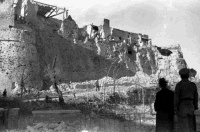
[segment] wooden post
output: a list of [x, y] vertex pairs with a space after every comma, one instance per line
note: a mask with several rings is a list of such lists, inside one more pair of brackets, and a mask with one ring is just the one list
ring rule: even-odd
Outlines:
[[[105, 81], [103, 85], [104, 85], [104, 97], [103, 97], [103, 100], [105, 104], [105, 90], [107, 90], [105, 89]], [[106, 82], [107, 82], [107, 79], [106, 79]], [[106, 77], [107, 78], [107, 77]]]
[[53, 61], [52, 67], [53, 68], [49, 70], [53, 70], [53, 76], [52, 74], [53, 78], [52, 76], [53, 86], [54, 88], [58, 94], [59, 98], [59, 102], [60, 104], [64, 103], [64, 101], [62, 93], [59, 89], [57, 85], [56, 78], [55, 70], [55, 66], [57, 58], [57, 57], [56, 55]]
[[86, 79], [87, 89], [87, 103], [89, 100], [89, 92], [88, 85], [88, 81]]
[[113, 93], [115, 93], [115, 86], [116, 88], [115, 80], [116, 82], [115, 76], [113, 81], [114, 81]]

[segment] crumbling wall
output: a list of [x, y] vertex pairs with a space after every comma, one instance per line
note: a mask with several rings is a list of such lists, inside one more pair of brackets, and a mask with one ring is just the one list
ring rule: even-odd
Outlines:
[[[155, 74], [159, 76], [171, 75], [182, 67], [186, 66], [186, 64], [176, 60], [184, 60], [181, 54], [180, 47], [169, 48], [172, 52], [172, 54], [168, 56], [163, 56], [156, 47], [152, 45], [148, 36], [142, 34], [132, 33], [110, 27], [109, 20], [105, 19], [102, 24], [104, 25], [96, 26], [92, 24], [79, 28], [70, 15], [68, 16], [62, 21], [52, 18], [44, 19], [44, 16], [36, 16], [38, 9], [37, 5], [27, 0], [20, 3], [27, 5], [23, 9], [26, 13], [23, 12], [19, 4], [15, 7], [11, 6], [13, 1], [4, 1], [0, 6], [1, 11], [0, 13], [2, 26], [0, 24], [0, 57], [1, 91], [5, 88], [10, 89], [15, 82], [16, 87], [21, 86], [20, 78], [22, 78], [26, 88], [33, 88], [44, 89], [51, 86], [50, 77], [46, 75], [46, 71], [52, 64], [55, 57], [57, 58], [55, 68], [57, 83], [69, 82], [70, 81], [74, 82], [98, 79], [108, 75], [108, 76], [118, 78], [126, 76], [134, 76], [139, 70], [148, 75]], [[23, 19], [15, 19], [15, 13], [19, 14], [24, 13]], [[160, 64], [163, 64], [163, 68]]]
[[[80, 81], [84, 81], [93, 79], [97, 79], [105, 76], [108, 74], [109, 76], [113, 76], [113, 71], [116, 67], [111, 67], [110, 72], [108, 72], [111, 65], [113, 61], [108, 59], [104, 56], [97, 55], [94, 47], [96, 46], [93, 38], [89, 39], [87, 35], [83, 36], [84, 34], [77, 33], [78, 36], [74, 38], [70, 37], [66, 38], [65, 33], [63, 37], [60, 33], [55, 31], [56, 26], [56, 22], [49, 19], [48, 22], [52, 24], [46, 24], [45, 25], [46, 21], [43, 22], [44, 27], [42, 29], [35, 27], [36, 42], [35, 43], [37, 50], [39, 58], [39, 62], [43, 71], [47, 68], [49, 64], [51, 65], [54, 57], [57, 56], [56, 67], [56, 77], [59, 82]], [[117, 75], [117, 78], [124, 76], [131, 76], [136, 73], [131, 72], [122, 66], [120, 68], [120, 74]], [[70, 33], [66, 36], [72, 36], [78, 30], [69, 26], [72, 23], [73, 19], [68, 20], [68, 27], [70, 27]], [[43, 72], [39, 75], [42, 76], [45, 84], [49, 83], [49, 77], [44, 76]], [[87, 45], [89, 42], [92, 47], [88, 49]], [[72, 39], [76, 39], [77, 43], [73, 43]], [[87, 37], [87, 42], [84, 41]], [[77, 39], [79, 38], [86, 38], [84, 39]], [[39, 21], [41, 19], [38, 17]]]
[[183, 55], [180, 48], [180, 45], [173, 45], [166, 47], [162, 47], [162, 49], [166, 49], [171, 51], [172, 53], [168, 56], [163, 56], [155, 46], [156, 59], [157, 67], [158, 67], [157, 74], [158, 77], [165, 77], [170, 83], [174, 83], [179, 81], [180, 79], [180, 77], [178, 73], [180, 69], [187, 67], [187, 64], [183, 57]]
[[[15, 17], [16, 9], [18, 10], [19, 9], [15, 7], [13, 3], [15, 1], [6, 1], [1, 4], [0, 8], [4, 8], [4, 10], [1, 10], [0, 15], [2, 16], [6, 16], [6, 19], [1, 19], [0, 23], [1, 22], [4, 22], [8, 25], [3, 25], [3, 23], [0, 27], [0, 54], [1, 60], [0, 64], [1, 74], [1, 90], [5, 89], [6, 88], [10, 94], [10, 92], [14, 82], [16, 85], [20, 85], [21, 78], [26, 85], [27, 83], [26, 87], [34, 87], [36, 78], [38, 78], [37, 73], [40, 71], [39, 66], [37, 52], [35, 45], [35, 36], [34, 31], [30, 28], [24, 26], [20, 26], [17, 22], [18, 21]], [[10, 12], [10, 14], [5, 14], [5, 12]], [[19, 3], [16, 4], [19, 6]]]
[[[0, 36], [4, 40], [0, 41], [0, 50], [1, 62], [0, 66], [2, 74], [4, 74], [10, 79], [10, 83], [14, 82], [19, 83], [20, 77], [21, 79], [23, 75], [24, 77], [24, 81], [26, 81], [25, 79], [34, 80], [35, 77], [38, 77], [35, 75], [39, 70], [38, 65], [39, 67], [39, 65], [37, 61], [38, 59], [36, 47], [34, 46], [35, 38], [32, 32], [24, 30], [14, 28], [10, 29], [5, 29], [4, 27], [4, 32], [0, 32]], [[32, 82], [32, 86], [35, 83], [31, 81], [29, 82]], [[11, 88], [10, 86], [7, 87]]]
[[106, 39], [111, 35], [110, 22], [108, 19], [104, 19], [102, 27], [100, 31], [100, 33], [103, 39]]
[[14, 24], [14, 10], [12, 6], [13, 2], [13, 0], [5, 0], [7, 1], [2, 1], [0, 4], [0, 27], [3, 28], [7, 28], [11, 25], [12, 27]]
[[[77, 31], [75, 31], [79, 28], [78, 27], [76, 23], [72, 18], [70, 15], [68, 17], [67, 15], [67, 19], [66, 17], [62, 22], [59, 32], [59, 34], [61, 34], [64, 38], [69, 39], [75, 37], [73, 38], [77, 38], [77, 33], [76, 35]], [[76, 36], [73, 36], [74, 35]]]
[[[33, 3], [29, 0], [23, 0], [22, 3], [21, 10], [20, 14], [22, 18], [23, 17], [27, 23], [31, 22], [32, 24], [35, 23], [36, 19], [37, 21], [37, 17], [38, 5], [34, 3]], [[21, 0], [17, 0], [19, 1]]]
[[[102, 56], [108, 59], [121, 63], [126, 66], [126, 68], [130, 70], [134, 73], [138, 71], [143, 71], [149, 75], [156, 72], [156, 67], [154, 55], [151, 48], [146, 48], [151, 44], [148, 44], [148, 39], [149, 41], [148, 35], [145, 35], [127, 32], [119, 29], [113, 28], [110, 27], [109, 20], [105, 19], [104, 18], [103, 24], [96, 28], [97, 26], [92, 25], [88, 25], [81, 29], [85, 29], [86, 34], [83, 38], [81, 42], [81, 40], [76, 40], [76, 43], [77, 42], [84, 47], [96, 52], [97, 54]], [[145, 54], [141, 52], [141, 49], [148, 50]], [[144, 63], [144, 58], [146, 58], [148, 63], [148, 64]], [[145, 56], [142, 59], [141, 56]], [[94, 47], [92, 46], [96, 46], [96, 48]]]

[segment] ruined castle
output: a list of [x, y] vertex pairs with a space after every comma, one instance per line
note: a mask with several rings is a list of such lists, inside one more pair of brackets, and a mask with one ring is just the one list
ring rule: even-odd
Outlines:
[[[139, 71], [150, 76], [155, 75], [160, 77], [164, 76], [168, 79], [177, 80], [177, 76], [173, 75], [178, 74], [178, 70], [187, 66], [179, 45], [167, 47], [159, 47], [152, 45], [152, 40], [146, 34], [128, 32], [112, 27], [109, 20], [107, 19], [102, 20], [102, 25], [98, 26], [90, 24], [83, 27], [79, 27], [70, 15], [66, 9], [30, 0], [0, 0], [0, 90], [8, 89], [8, 91], [11, 91], [17, 87], [22, 86], [29, 88], [43, 89], [48, 88], [51, 84], [51, 77], [47, 74], [47, 70], [55, 64], [55, 69], [56, 78], [58, 83], [66, 83], [70, 81], [74, 82], [98, 79], [107, 76], [118, 79], [118, 78], [128, 76], [134, 76]], [[54, 19], [53, 16], [63, 14], [63, 20]]]

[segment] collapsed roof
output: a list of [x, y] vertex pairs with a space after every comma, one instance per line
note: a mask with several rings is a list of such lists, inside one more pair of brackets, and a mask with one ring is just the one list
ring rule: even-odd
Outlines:
[[38, 10], [37, 15], [42, 16], [48, 18], [56, 16], [61, 14], [67, 11], [66, 10], [65, 8], [61, 8], [56, 6], [43, 3], [39, 2], [34, 0], [33, 2], [37, 4], [38, 8]]

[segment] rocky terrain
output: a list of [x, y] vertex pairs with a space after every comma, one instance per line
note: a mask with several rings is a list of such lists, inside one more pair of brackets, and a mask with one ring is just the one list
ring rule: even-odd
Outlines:
[[[87, 25], [83, 27], [79, 27], [67, 11], [63, 11], [64, 15], [63, 20], [59, 20], [54, 18], [49, 18], [44, 15], [52, 10], [52, 6], [46, 6], [27, 0], [24, 1], [18, 0], [16, 4], [14, 0], [6, 1], [2, 0], [0, 7], [0, 74], [1, 78], [0, 85], [0, 91], [7, 89], [8, 93], [15, 93], [16, 90], [23, 86], [27, 89], [38, 89], [40, 90], [49, 88], [51, 85], [51, 74], [48, 74], [52, 66], [55, 65], [55, 72], [57, 81], [59, 84], [73, 82], [81, 82], [99, 79], [108, 76], [114, 79], [119, 79], [123, 77], [133, 77], [137, 75], [137, 77], [143, 79], [142, 75], [152, 80], [156, 81], [158, 77], [166, 77], [171, 83], [178, 81], [178, 70], [187, 66], [182, 53], [180, 45], [175, 45], [168, 47], [158, 47], [153, 45], [149, 36], [144, 34], [127, 32], [110, 26], [110, 22], [108, 19], [104, 19], [101, 25], [97, 26], [92, 24]], [[193, 75], [196, 75], [195, 70], [193, 70]]]

